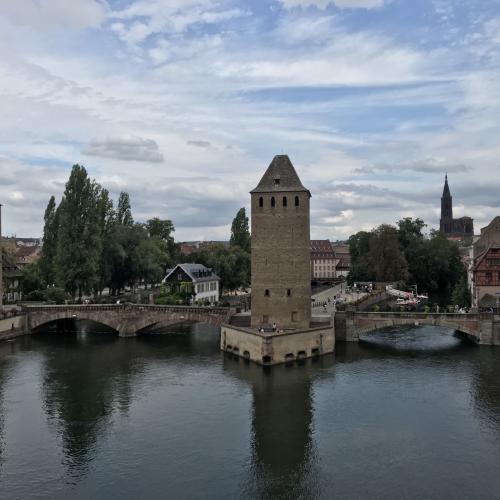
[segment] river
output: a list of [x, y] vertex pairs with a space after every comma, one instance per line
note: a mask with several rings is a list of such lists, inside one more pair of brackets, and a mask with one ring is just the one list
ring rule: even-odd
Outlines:
[[366, 336], [361, 344], [338, 344], [336, 354], [297, 365], [264, 369], [219, 352], [217, 328], [199, 324], [170, 334], [121, 339], [111, 332], [82, 323], [77, 333], [44, 332], [0, 344], [0, 499], [238, 499], [395, 499], [500, 498], [500, 348], [474, 346], [455, 336], [451, 330], [432, 327], [415, 327], [387, 330]]

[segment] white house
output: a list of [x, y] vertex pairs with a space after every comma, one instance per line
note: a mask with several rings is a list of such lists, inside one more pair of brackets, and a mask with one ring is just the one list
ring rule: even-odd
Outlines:
[[192, 301], [200, 303], [210, 302], [212, 304], [219, 301], [220, 293], [220, 278], [210, 269], [201, 264], [191, 263], [179, 264], [171, 270], [167, 270], [167, 274], [163, 282], [173, 287], [180, 287], [182, 284], [191, 283], [193, 295]]

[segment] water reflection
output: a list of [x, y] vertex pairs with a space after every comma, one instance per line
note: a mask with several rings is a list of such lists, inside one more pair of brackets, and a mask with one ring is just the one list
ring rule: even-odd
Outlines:
[[5, 412], [4, 395], [6, 385], [11, 376], [15, 366], [15, 359], [13, 355], [16, 350], [14, 343], [10, 341], [0, 343], [0, 475], [2, 472], [3, 465], [6, 459], [5, 454], [5, 449], [6, 445], [5, 440], [5, 424], [6, 416]]
[[42, 374], [43, 379], [42, 392], [44, 408], [51, 424], [56, 426], [62, 439], [62, 445], [66, 464], [72, 476], [79, 477], [84, 473], [95, 454], [100, 440], [108, 428], [112, 415], [115, 410], [125, 414], [131, 399], [131, 390], [132, 378], [141, 372], [143, 365], [136, 360], [136, 353], [134, 342], [122, 342], [110, 332], [101, 332], [92, 335], [86, 327], [77, 334], [60, 335], [44, 334], [34, 340], [42, 344], [45, 355]]
[[252, 389], [252, 421], [251, 464], [249, 468], [249, 477], [241, 487], [248, 498], [315, 498], [318, 494], [318, 462], [314, 439], [314, 406], [312, 388], [314, 378], [323, 370], [331, 367], [333, 363], [333, 356], [324, 357], [318, 360], [305, 362], [302, 366], [278, 366], [271, 369], [264, 369], [225, 353], [223, 361], [224, 370], [233, 376], [248, 383]]

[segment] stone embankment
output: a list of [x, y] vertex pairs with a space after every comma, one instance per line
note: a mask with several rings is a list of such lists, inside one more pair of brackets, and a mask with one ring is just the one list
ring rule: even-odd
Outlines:
[[25, 315], [18, 315], [14, 316], [11, 316], [0, 320], [0, 340], [6, 340], [14, 338], [25, 334]]

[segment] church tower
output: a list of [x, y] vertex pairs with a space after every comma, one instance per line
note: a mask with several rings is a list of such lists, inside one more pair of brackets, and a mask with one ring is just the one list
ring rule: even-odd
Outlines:
[[251, 193], [251, 235], [252, 293], [251, 326], [256, 328], [274, 323], [279, 329], [283, 328], [302, 329], [310, 327], [311, 313], [310, 240], [310, 192], [302, 184], [288, 156], [279, 154], [272, 161], [258, 185]]
[[445, 183], [441, 200], [441, 212], [440, 227], [440, 231], [446, 235], [452, 234], [453, 230], [453, 217], [452, 198], [448, 184], [447, 173], [445, 179]]

